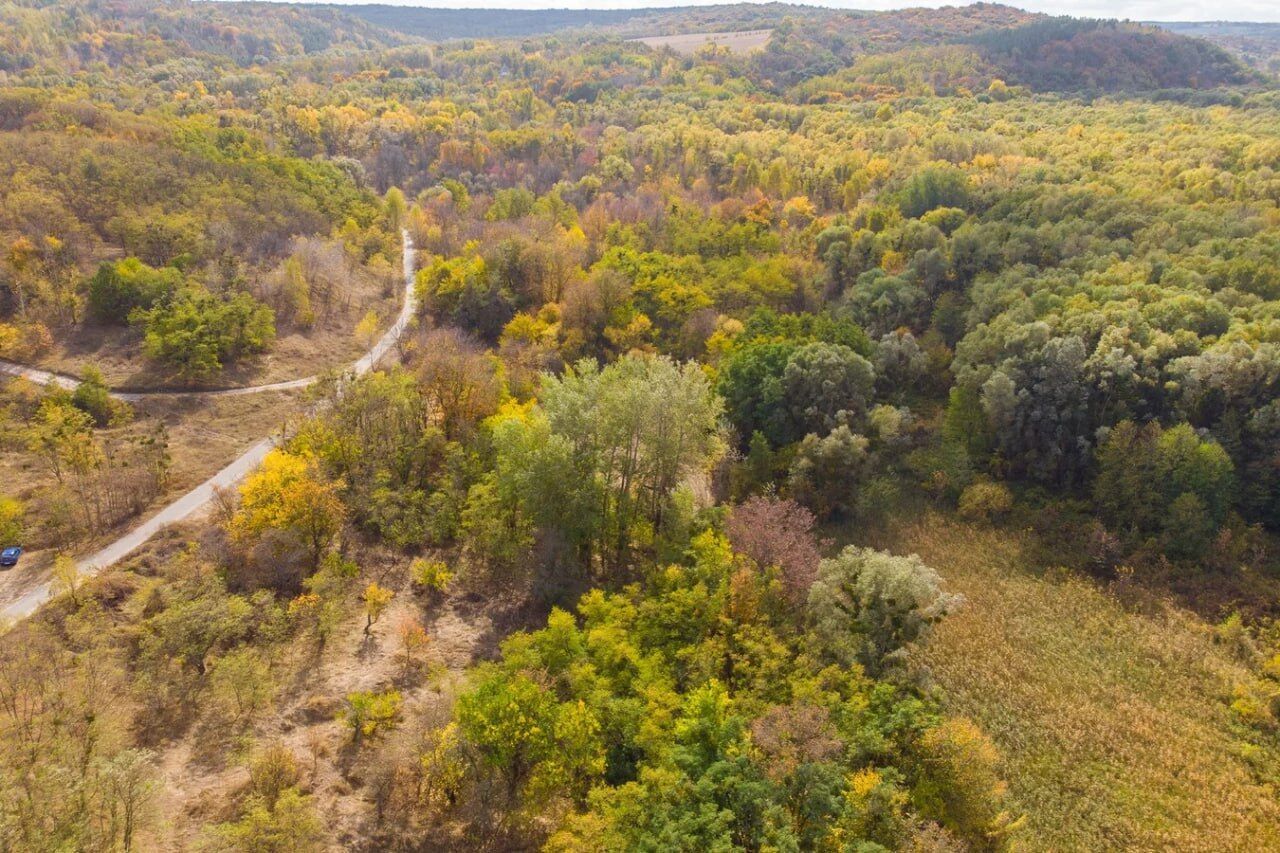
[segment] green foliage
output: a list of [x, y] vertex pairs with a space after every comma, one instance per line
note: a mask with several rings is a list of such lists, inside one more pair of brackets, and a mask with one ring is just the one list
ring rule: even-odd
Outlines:
[[178, 291], [184, 281], [181, 271], [172, 267], [154, 268], [133, 257], [102, 264], [89, 283], [88, 306], [93, 315], [101, 321], [122, 324], [129, 322], [131, 313], [137, 309], [146, 310]]
[[442, 593], [446, 591], [453, 579], [454, 575], [445, 562], [438, 560], [429, 560], [418, 557], [410, 566], [410, 574], [412, 582], [417, 586], [429, 592]]
[[353, 744], [359, 745], [366, 740], [384, 734], [398, 725], [403, 699], [398, 691], [391, 690], [386, 692], [358, 691], [348, 694], [345, 698], [344, 708], [338, 713], [338, 719], [349, 728]]
[[144, 326], [144, 353], [172, 369], [184, 380], [204, 379], [220, 371], [225, 364], [266, 350], [275, 339], [274, 313], [245, 292], [226, 297], [218, 297], [198, 287], [187, 287], [149, 310], [136, 309], [129, 319]]
[[1221, 524], [1236, 490], [1232, 461], [1218, 443], [1202, 439], [1185, 423], [1165, 431], [1156, 423], [1139, 426], [1127, 420], [1114, 427], [1100, 447], [1097, 456], [1098, 472], [1094, 485], [1095, 499], [1104, 519], [1120, 532], [1147, 536], [1165, 531], [1172, 552], [1179, 556], [1195, 556], [1203, 552], [1216, 528]]
[[901, 556], [849, 546], [834, 558], [821, 561], [818, 578], [810, 591], [809, 608], [825, 654], [845, 663], [858, 659], [874, 672], [899, 659], [903, 648], [920, 637], [960, 601], [957, 597], [943, 592], [938, 574], [915, 555]]
[[502, 548], [515, 548], [536, 530], [557, 535], [581, 566], [598, 554], [609, 569], [624, 566], [634, 544], [679, 519], [668, 512], [672, 495], [687, 475], [706, 470], [722, 451], [718, 428], [719, 404], [704, 373], [695, 364], [680, 366], [668, 358], [626, 357], [602, 369], [586, 360], [559, 377], [544, 375], [540, 408], [509, 407], [489, 421], [495, 456], [493, 476], [472, 489], [464, 522], [472, 541], [485, 552], [500, 554]]
[[948, 165], [933, 165], [915, 173], [901, 191], [899, 206], [904, 216], [914, 219], [941, 208], [966, 210], [970, 204], [971, 194], [969, 178], [961, 169]]
[[457, 714], [460, 732], [480, 752], [483, 762], [502, 777], [508, 801], [514, 805], [518, 798], [540, 802], [552, 795], [579, 797], [586, 791], [583, 783], [604, 769], [604, 756], [599, 737], [600, 723], [581, 701], [558, 703], [552, 695], [523, 676], [494, 672], [483, 674], [475, 689], [460, 699]]
[[91, 366], [84, 370], [82, 379], [71, 395], [72, 404], [93, 417], [95, 424], [99, 427], [105, 427], [128, 412], [127, 407], [113, 400], [100, 370]]
[[960, 496], [958, 506], [959, 514], [963, 517], [980, 521], [990, 521], [1006, 514], [1013, 508], [1013, 497], [1008, 487], [1001, 483], [980, 481], [966, 487]]
[[[547, 813], [568, 805], [569, 816], [549, 842], [549, 849], [742, 849], [774, 843], [793, 850], [801, 839], [814, 847], [854, 838], [879, 838], [854, 771], [870, 761], [901, 762], [930, 717], [919, 701], [866, 681], [859, 667], [830, 667], [811, 653], [823, 635], [808, 634], [767, 573], [739, 560], [724, 540], [709, 532], [695, 537], [686, 562], [653, 570], [643, 583], [614, 593], [594, 590], [581, 598], [576, 617], [556, 608], [541, 631], [513, 635], [503, 644], [501, 660], [480, 669], [471, 688], [458, 701], [454, 720], [481, 771], [499, 781], [511, 808]], [[909, 823], [911, 793], [898, 787], [894, 807], [900, 833]], [[899, 615], [899, 642], [926, 617], [917, 612]], [[940, 596], [930, 619], [945, 609]], [[879, 614], [890, 613], [893, 605], [883, 601]]]
[[296, 787], [289, 787], [280, 793], [272, 804], [257, 795], [251, 796], [244, 805], [241, 817], [235, 821], [215, 826], [210, 833], [212, 847], [246, 853], [307, 853], [324, 849], [324, 825], [309, 797], [299, 792]]
[[851, 431], [848, 426], [840, 425], [823, 438], [811, 433], [800, 442], [788, 474], [788, 487], [792, 495], [823, 520], [836, 515], [849, 515], [856, 509], [857, 487], [864, 478], [868, 463], [868, 439]]

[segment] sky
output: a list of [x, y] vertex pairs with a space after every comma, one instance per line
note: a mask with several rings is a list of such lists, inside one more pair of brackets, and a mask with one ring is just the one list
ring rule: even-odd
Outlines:
[[[1052, 14], [1151, 21], [1257, 21], [1280, 22], [1280, 0], [1128, 0], [1004, 0], [1010, 4], [1028, 10]], [[603, 9], [695, 5], [716, 5], [716, 0], [324, 0], [339, 3], [375, 2], [398, 5], [449, 8], [512, 8], [531, 9], [544, 8]], [[880, 10], [923, 6], [968, 5], [961, 0], [810, 0], [810, 4], [842, 8]]]

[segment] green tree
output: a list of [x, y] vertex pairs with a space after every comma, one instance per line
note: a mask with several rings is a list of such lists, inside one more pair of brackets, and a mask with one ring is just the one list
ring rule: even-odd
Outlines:
[[852, 432], [848, 426], [840, 425], [823, 438], [811, 433], [806, 436], [798, 447], [788, 475], [788, 486], [795, 499], [806, 506], [820, 518], [825, 519], [838, 514], [848, 515], [854, 511], [858, 486], [868, 465], [867, 439]]
[[841, 345], [815, 342], [801, 347], [790, 355], [783, 373], [784, 396], [791, 420], [804, 433], [826, 434], [840, 425], [856, 428], [864, 422], [875, 380], [875, 372], [870, 362], [849, 348]]
[[93, 316], [104, 322], [123, 324], [129, 321], [131, 312], [137, 309], [147, 309], [178, 291], [184, 282], [183, 274], [174, 267], [154, 268], [131, 256], [119, 261], [102, 264], [89, 283], [88, 306]]
[[245, 292], [220, 298], [199, 287], [188, 286], [149, 310], [135, 309], [129, 320], [144, 325], [144, 351], [147, 356], [173, 368], [181, 378], [189, 380], [204, 379], [222, 369], [224, 363], [267, 350], [275, 338], [274, 313]]
[[346, 696], [344, 709], [338, 713], [339, 718], [350, 730], [353, 743], [358, 745], [368, 738], [374, 737], [394, 728], [398, 724], [403, 700], [400, 692], [392, 690], [384, 692], [360, 691], [350, 693]]
[[809, 608], [816, 634], [828, 655], [845, 662], [859, 660], [873, 672], [880, 672], [899, 661], [903, 647], [919, 638], [936, 622], [959, 603], [960, 597], [942, 591], [939, 575], [916, 555], [898, 556], [870, 549], [848, 546], [838, 556], [820, 562], [818, 578], [809, 592]]

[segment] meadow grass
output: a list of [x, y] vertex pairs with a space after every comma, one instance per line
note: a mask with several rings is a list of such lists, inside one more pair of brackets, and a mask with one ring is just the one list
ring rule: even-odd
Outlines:
[[942, 574], [947, 588], [967, 596], [963, 608], [946, 619], [912, 657], [937, 679], [947, 712], [975, 720], [1000, 748], [1013, 807], [1027, 816], [1018, 847], [1033, 850], [1280, 850], [1280, 800], [1275, 789], [1257, 779], [1245, 755], [1250, 749], [1229, 709], [1231, 689], [1250, 675], [1203, 621], [1171, 606], [1157, 607], [1155, 614], [1129, 612], [1092, 581], [1057, 573], [1039, 573], [1024, 559], [1032, 543], [1022, 534], [976, 527], [931, 515], [898, 526], [877, 544], [893, 551], [918, 553]]

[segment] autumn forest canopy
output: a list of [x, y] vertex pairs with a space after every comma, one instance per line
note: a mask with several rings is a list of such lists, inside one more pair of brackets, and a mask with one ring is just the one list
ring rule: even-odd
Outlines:
[[[0, 0], [0, 547], [23, 546], [19, 565], [0, 574], [0, 603], [15, 617], [0, 636], [0, 848], [16, 850], [926, 851], [1273, 848], [1280, 845], [1280, 110], [1280, 39], [1264, 25], [1149, 25], [1050, 17], [996, 4], [872, 13], [770, 3], [600, 12], [529, 12], [142, 0]], [[253, 464], [218, 482], [207, 505], [99, 573], [84, 560], [257, 446]], [[347, 370], [382, 337], [386, 353], [367, 374]], [[46, 588], [51, 600], [30, 614], [12, 609]], [[710, 32], [702, 46], [663, 40]]]

